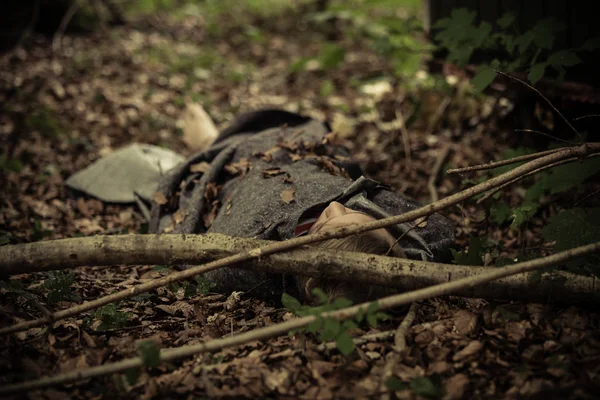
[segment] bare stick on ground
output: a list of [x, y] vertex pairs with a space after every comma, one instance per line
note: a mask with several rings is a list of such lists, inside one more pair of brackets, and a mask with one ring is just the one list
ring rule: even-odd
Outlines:
[[[384, 310], [442, 295], [453, 293], [462, 288], [476, 286], [498, 279], [559, 264], [571, 259], [600, 251], [600, 242], [580, 247], [538, 259], [500, 268], [496, 268], [482, 275], [453, 281], [406, 293], [386, 297], [378, 300], [379, 309]], [[161, 351], [161, 360], [169, 362], [196, 354], [211, 352], [257, 340], [261, 340], [284, 334], [292, 330], [303, 328], [315, 320], [316, 316], [307, 316], [232, 336], [203, 343], [176, 348], [165, 349]], [[113, 363], [107, 363], [102, 365], [32, 381], [0, 387], [0, 395], [4, 395], [38, 389], [120, 372], [133, 368], [141, 367], [143, 363], [141, 357], [136, 357]], [[333, 312], [325, 313], [321, 316], [327, 318], [346, 319], [366, 310], [370, 303], [365, 303]]]
[[389, 357], [384, 366], [379, 388], [379, 392], [383, 394], [381, 398], [383, 400], [391, 399], [389, 393], [386, 389], [385, 383], [393, 374], [393, 370], [396, 365], [399, 364], [402, 358], [402, 352], [406, 347], [406, 335], [410, 327], [413, 323], [416, 317], [416, 314], [419, 309], [419, 304], [415, 302], [411, 304], [410, 308], [407, 314], [396, 330], [394, 337], [394, 344], [392, 352], [390, 352]]

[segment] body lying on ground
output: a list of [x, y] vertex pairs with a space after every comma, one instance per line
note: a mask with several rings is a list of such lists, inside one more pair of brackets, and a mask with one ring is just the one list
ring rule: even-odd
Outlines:
[[[184, 160], [178, 155], [165, 149], [144, 145], [135, 145], [115, 152], [69, 178], [66, 185], [106, 201], [127, 202], [137, 201], [142, 209], [143, 201], [152, 202], [149, 227], [150, 233], [219, 233], [231, 236], [279, 241], [351, 224], [362, 223], [404, 213], [420, 207], [418, 203], [392, 190], [386, 185], [365, 177], [359, 165], [352, 160], [347, 149], [337, 144], [327, 124], [300, 115], [279, 110], [264, 110], [241, 115], [205, 149]], [[440, 214], [432, 214], [424, 225], [416, 228], [413, 223], [401, 224], [341, 239], [328, 240], [315, 245], [335, 249], [413, 258], [430, 261], [446, 261], [454, 241], [454, 225]], [[359, 282], [346, 283], [294, 276], [270, 274], [246, 269], [242, 266], [215, 270], [204, 274], [216, 292], [227, 293], [242, 291], [253, 296], [278, 299], [283, 292], [298, 294], [311, 301], [312, 288], [320, 287], [331, 297], [344, 296], [356, 302], [389, 293], [385, 288], [366, 287]]]
[[[281, 241], [303, 235], [354, 223], [361, 223], [401, 214], [419, 207], [418, 203], [396, 193], [383, 184], [364, 177], [360, 166], [352, 160], [347, 150], [332, 143], [333, 136], [326, 124], [300, 115], [278, 110], [266, 110], [243, 115], [219, 136], [210, 148], [194, 155], [173, 169], [161, 181], [157, 191], [168, 200], [166, 204], [153, 204], [150, 231], [157, 233], [220, 233], [232, 236]], [[422, 228], [413, 228], [413, 224], [402, 224], [343, 239], [334, 239], [318, 244], [329, 248], [439, 261], [447, 259], [450, 246], [454, 244], [454, 226], [440, 214], [433, 214]], [[311, 288], [319, 287], [332, 297], [343, 295], [356, 301], [364, 300], [380, 291], [360, 285], [262, 273], [242, 268], [224, 268], [204, 274], [218, 292], [245, 291], [264, 297], [278, 297], [285, 291], [298, 292], [310, 298]]]

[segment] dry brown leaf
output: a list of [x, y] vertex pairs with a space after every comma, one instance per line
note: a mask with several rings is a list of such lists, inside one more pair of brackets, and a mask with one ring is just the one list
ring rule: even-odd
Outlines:
[[294, 202], [294, 197], [295, 193], [294, 189], [290, 189], [285, 189], [280, 193], [280, 197], [285, 204], [290, 204], [293, 200]]
[[181, 224], [184, 221], [186, 214], [182, 209], [178, 209], [173, 215], [173, 218], [175, 225]]
[[274, 168], [269, 168], [262, 171], [263, 175], [263, 177], [267, 178], [280, 175], [285, 173], [286, 172], [280, 169], [282, 168], [276, 167]]
[[156, 204], [160, 205], [164, 205], [168, 203], [168, 201], [165, 195], [161, 192], [155, 192], [153, 198], [153, 200]]
[[182, 301], [177, 301], [170, 305], [160, 305], [154, 306], [157, 308], [171, 315], [175, 315], [179, 313], [183, 315], [184, 317], [188, 318], [194, 316], [194, 309], [192, 305], [186, 302]]
[[206, 173], [210, 168], [210, 164], [204, 161], [199, 163], [193, 164], [190, 167], [190, 171], [193, 173]]
[[453, 361], [457, 362], [466, 360], [466, 359], [476, 355], [479, 351], [483, 349], [483, 344], [479, 341], [475, 340], [470, 342], [467, 346], [458, 352], [453, 356]]
[[218, 132], [211, 118], [201, 105], [195, 103], [187, 105], [186, 109], [183, 114], [183, 141], [190, 150], [195, 151], [203, 151], [210, 147], [217, 137], [218, 136]]
[[460, 310], [455, 313], [454, 318], [454, 328], [457, 333], [462, 336], [466, 336], [474, 333], [478, 326], [477, 315], [474, 314], [466, 310]]
[[469, 381], [468, 377], [464, 374], [459, 373], [449, 378], [446, 382], [445, 387], [446, 393], [442, 400], [454, 400], [463, 398], [468, 385]]

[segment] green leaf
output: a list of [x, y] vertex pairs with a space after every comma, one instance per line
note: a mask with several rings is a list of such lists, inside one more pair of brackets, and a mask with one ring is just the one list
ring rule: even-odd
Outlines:
[[515, 17], [512, 13], [507, 12], [502, 15], [497, 21], [498, 26], [503, 29], [507, 28], [514, 23], [516, 18]]
[[141, 374], [141, 369], [139, 368], [130, 368], [125, 371], [125, 376], [127, 383], [131, 386], [135, 385], [137, 382]]
[[536, 83], [544, 76], [546, 67], [547, 67], [547, 63], [537, 63], [530, 68], [528, 75], [528, 79], [531, 84], [535, 84]]
[[566, 67], [570, 67], [581, 63], [582, 61], [576, 53], [572, 51], [566, 50], [562, 50], [551, 54], [548, 58], [548, 63], [552, 64], [555, 67], [563, 66]]
[[323, 97], [327, 97], [331, 95], [334, 91], [335, 87], [332, 81], [330, 80], [326, 80], [321, 84], [320, 89], [320, 95]]
[[313, 296], [317, 297], [319, 301], [320, 304], [325, 304], [329, 302], [329, 297], [324, 293], [322, 289], [318, 288], [314, 288], [311, 292]]
[[452, 249], [451, 250], [453, 257], [453, 263], [460, 265], [465, 265], [480, 266], [483, 264], [481, 255], [484, 251], [481, 239], [471, 236], [469, 240], [469, 247], [468, 251], [456, 251]]
[[293, 312], [295, 312], [303, 307], [299, 300], [290, 295], [286, 293], [283, 293], [281, 300], [283, 306], [287, 309]]
[[408, 386], [398, 378], [394, 376], [391, 376], [385, 381], [385, 385], [389, 390], [394, 391], [401, 391], [405, 390], [409, 387]]
[[183, 284], [184, 288], [184, 297], [186, 298], [190, 298], [196, 295], [197, 293], [197, 289], [196, 285], [192, 284], [188, 282], [184, 282]]
[[322, 329], [320, 333], [322, 341], [329, 341], [334, 339], [338, 337], [342, 329], [340, 322], [332, 318], [324, 318], [323, 320]]
[[163, 265], [154, 265], [152, 268], [152, 270], [157, 272], [164, 273], [168, 273], [170, 269], [169, 266]]
[[596, 37], [596, 38], [587, 39], [582, 46], [582, 49], [588, 51], [593, 51], [599, 49], [600, 49], [600, 37]]
[[199, 275], [194, 278], [196, 282], [197, 288], [199, 293], [203, 295], [207, 295], [215, 286], [215, 284], [209, 281], [206, 277]]
[[351, 354], [354, 350], [355, 346], [352, 337], [345, 331], [344, 331], [337, 337], [336, 341], [336, 345], [338, 349], [343, 355], [347, 356]]
[[496, 72], [489, 66], [484, 67], [480, 68], [476, 75], [473, 77], [472, 82], [476, 91], [481, 92], [491, 84], [494, 80], [496, 76]]
[[345, 49], [337, 45], [327, 43], [323, 48], [319, 56], [319, 60], [322, 68], [326, 70], [337, 67], [344, 60], [345, 54]]
[[504, 222], [508, 220], [512, 213], [511, 209], [505, 202], [499, 202], [491, 206], [490, 212], [490, 216], [493, 222], [499, 225], [503, 224]]
[[[547, 224], [542, 229], [542, 235], [545, 241], [556, 241], [554, 251], [558, 252], [600, 241], [600, 208], [592, 208], [588, 209], [576, 208], [563, 211], [549, 218]], [[572, 268], [583, 265], [585, 266], [587, 271], [600, 276], [600, 257], [596, 254], [587, 257], [569, 261], [568, 266]]]
[[339, 298], [335, 299], [333, 303], [334, 309], [338, 310], [344, 308], [349, 307], [354, 303], [350, 300], [348, 299], [341, 297], [343, 298]]
[[511, 216], [512, 221], [510, 227], [514, 231], [518, 231], [521, 227], [530, 217], [534, 215], [537, 209], [530, 205], [522, 205], [514, 210]]
[[443, 396], [444, 392], [443, 388], [439, 387], [433, 383], [431, 379], [427, 377], [418, 377], [411, 380], [410, 387], [415, 394], [426, 397], [431, 398], [439, 398]]
[[146, 341], [142, 341], [137, 344], [137, 350], [145, 366], [151, 368], [156, 368], [160, 363], [160, 350], [157, 345], [152, 341], [148, 340]]
[[0, 235], [0, 246], [10, 243], [10, 235], [8, 234], [3, 233], [1, 234]]

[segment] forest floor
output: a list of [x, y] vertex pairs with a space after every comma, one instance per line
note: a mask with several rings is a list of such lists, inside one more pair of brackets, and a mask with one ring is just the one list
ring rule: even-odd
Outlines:
[[[522, 142], [513, 131], [521, 121], [507, 118], [512, 105], [508, 99], [473, 94], [461, 78], [433, 76], [424, 70], [409, 79], [395, 78], [387, 61], [375, 53], [364, 40], [317, 29], [293, 12], [276, 18], [256, 17], [251, 24], [232, 24], [216, 33], [199, 17], [172, 18], [163, 14], [89, 34], [65, 34], [58, 50], [52, 51], [51, 38], [35, 37], [32, 44], [3, 56], [0, 66], [0, 137], [2, 141], [0, 231], [3, 244], [102, 234], [141, 233], [148, 228], [136, 206], [109, 204], [68, 191], [63, 182], [98, 158], [134, 141], [164, 146], [187, 156], [191, 154], [183, 139], [180, 119], [188, 102], [200, 103], [222, 129], [241, 112], [267, 107], [278, 107], [330, 121], [334, 130], [364, 168], [366, 174], [423, 203], [431, 203], [430, 176], [437, 176], [436, 191], [440, 199], [465, 187], [483, 176], [446, 176], [444, 170], [500, 159]], [[542, 305], [447, 296], [424, 301], [407, 335], [407, 347], [393, 373], [406, 387], [396, 387], [395, 398], [595, 398], [600, 392], [600, 315], [552, 300]], [[378, 398], [386, 389], [380, 382], [386, 359], [392, 352], [392, 339], [365, 341], [349, 356], [342, 356], [335, 348], [323, 349], [313, 337], [298, 334], [260, 341], [151, 368], [131, 384], [119, 374], [28, 393], [30, 399], [85, 398]], [[193, 344], [270, 325], [290, 318], [289, 310], [244, 295], [233, 310], [225, 309], [226, 296], [212, 293], [187, 297], [183, 290], [162, 289], [118, 303], [118, 311], [105, 311], [112, 321], [95, 312], [0, 338], [0, 384], [39, 378], [136, 356], [136, 342], [148, 338], [165, 347]], [[2, 327], [42, 315], [36, 305], [55, 311], [168, 274], [169, 268], [149, 265], [77, 268], [70, 274], [25, 274], [12, 277], [29, 295], [4, 282], [1, 287], [0, 319]], [[537, 256], [551, 254], [553, 244], [544, 242], [539, 230], [564, 202], [586, 201], [584, 192], [547, 200], [540, 211], [520, 232], [490, 222], [489, 206], [467, 202], [444, 213], [456, 223], [456, 249], [465, 250], [471, 236], [485, 237], [494, 243], [482, 260], [526, 254]], [[301, 69], [297, 61], [320, 55], [325, 38], [346, 48], [342, 63], [326, 69], [311, 60]], [[365, 326], [352, 330], [353, 337], [396, 329], [404, 315], [398, 314], [373, 329]], [[526, 191], [521, 183], [507, 188], [499, 198], [508, 205], [519, 204]], [[439, 172], [433, 166], [447, 152]], [[56, 301], [47, 295], [63, 291]]]

